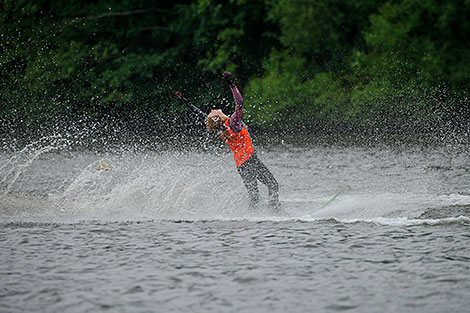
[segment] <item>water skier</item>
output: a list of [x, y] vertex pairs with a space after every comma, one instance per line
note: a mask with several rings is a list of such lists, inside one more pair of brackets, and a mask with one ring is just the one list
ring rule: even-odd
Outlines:
[[183, 104], [191, 109], [200, 116], [205, 118], [207, 129], [216, 132], [232, 150], [236, 166], [250, 197], [250, 206], [254, 208], [258, 206], [259, 200], [258, 180], [268, 187], [269, 207], [275, 210], [280, 210], [279, 195], [279, 186], [274, 176], [258, 157], [254, 148], [246, 126], [241, 122], [244, 102], [241, 94], [236, 86], [231, 74], [226, 71], [223, 76], [231, 91], [235, 100], [235, 112], [230, 116], [225, 115], [220, 109], [211, 111], [207, 116], [201, 111], [194, 106], [178, 92], [176, 94], [178, 98]]

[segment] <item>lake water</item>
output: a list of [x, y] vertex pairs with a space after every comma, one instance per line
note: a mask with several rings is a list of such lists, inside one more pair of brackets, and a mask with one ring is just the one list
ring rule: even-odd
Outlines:
[[[283, 140], [271, 145], [258, 145], [259, 156], [280, 182], [282, 206], [285, 214], [275, 216], [263, 203], [258, 211], [250, 211], [246, 192], [228, 151], [222, 146], [200, 151], [193, 149], [114, 149], [103, 152], [71, 148], [65, 140], [45, 138], [0, 154], [0, 312], [7, 312], [302, 312], [468, 312], [470, 307], [470, 161], [468, 145], [386, 145], [356, 146], [309, 144], [296, 145]], [[266, 187], [260, 186], [262, 197], [266, 198]], [[339, 191], [336, 200], [324, 206]]]

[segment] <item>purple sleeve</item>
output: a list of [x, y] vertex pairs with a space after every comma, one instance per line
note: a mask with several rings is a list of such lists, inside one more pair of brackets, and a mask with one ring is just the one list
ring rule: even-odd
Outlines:
[[233, 114], [232, 114], [229, 122], [231, 128], [234, 132], [238, 132], [242, 130], [241, 118], [243, 113], [243, 106], [244, 102], [241, 94], [236, 86], [234, 86], [231, 90], [235, 100], [236, 105], [235, 106], [235, 110]]

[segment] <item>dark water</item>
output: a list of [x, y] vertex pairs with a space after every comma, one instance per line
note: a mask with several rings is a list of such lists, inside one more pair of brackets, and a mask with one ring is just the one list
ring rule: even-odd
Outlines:
[[463, 220], [435, 225], [387, 226], [364, 222], [342, 223], [331, 221], [306, 222], [298, 221], [272, 222], [222, 221], [182, 223], [156, 221], [139, 223], [28, 224], [4, 224], [1, 229], [1, 248], [2, 262], [0, 269], [2, 279], [1, 312], [81, 312], [107, 310], [121, 312], [214, 311], [218, 312], [287, 311], [305, 312], [320, 311], [385, 312], [466, 312], [470, 303], [470, 275], [469, 220]]
[[[187, 151], [145, 152], [99, 152], [65, 150], [60, 141], [32, 145], [21, 150], [0, 154], [0, 312], [199, 312], [203, 311], [224, 312], [467, 312], [470, 305], [470, 164], [467, 147], [359, 147], [295, 146], [284, 144], [259, 150], [260, 156], [279, 180], [284, 216], [274, 216], [264, 205], [257, 212], [249, 211], [246, 193], [229, 154]], [[331, 204], [322, 207], [336, 192], [342, 192]], [[104, 161], [110, 169], [97, 170]]]

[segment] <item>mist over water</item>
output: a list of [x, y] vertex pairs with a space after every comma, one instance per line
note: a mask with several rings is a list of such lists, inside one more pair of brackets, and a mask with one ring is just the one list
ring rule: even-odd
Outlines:
[[[385, 142], [350, 144], [319, 137], [291, 140], [287, 137], [271, 138], [253, 137], [259, 156], [279, 181], [283, 214], [273, 214], [264, 200], [258, 210], [250, 210], [247, 194], [235, 167], [231, 153], [221, 142], [209, 137], [180, 136], [167, 141], [156, 139], [151, 146], [148, 138], [105, 141], [87, 136], [56, 134], [2, 149], [0, 156], [0, 235], [1, 275], [0, 310], [6, 312], [80, 312], [108, 310], [119, 312], [175, 311], [262, 312], [350, 311], [355, 312], [399, 311], [404, 312], [460, 312], [470, 304], [467, 296], [470, 291], [469, 251], [470, 201], [470, 164], [467, 144], [389, 144]], [[267, 189], [260, 185], [262, 199], [266, 200]]]
[[[468, 151], [465, 145], [459, 147], [411, 145], [389, 145], [378, 143], [366, 146], [329, 144], [314, 137], [317, 143], [291, 143], [283, 139], [270, 144], [261, 142], [258, 147], [258, 153], [280, 182], [282, 206], [286, 214], [274, 216], [263, 203], [257, 212], [249, 211], [247, 193], [237, 172], [230, 151], [209, 137], [191, 138], [192, 144], [162, 142], [160, 151], [157, 145], [149, 149], [137, 144], [105, 145], [100, 149], [78, 149], [72, 139], [54, 135], [36, 140], [14, 151], [5, 151], [0, 154], [0, 177], [1, 213], [4, 219], [13, 221], [74, 222], [81, 220], [118, 221], [165, 220], [243, 220], [288, 219], [315, 220], [319, 219], [366, 220], [381, 218], [415, 219], [424, 216], [432, 218], [432, 212], [440, 210], [439, 217], [456, 217], [459, 205], [464, 217], [470, 200], [470, 167]], [[321, 207], [339, 191], [339, 196], [325, 208]], [[266, 194], [265, 186], [260, 185], [262, 196]], [[194, 148], [197, 141], [201, 143], [199, 148]]]

